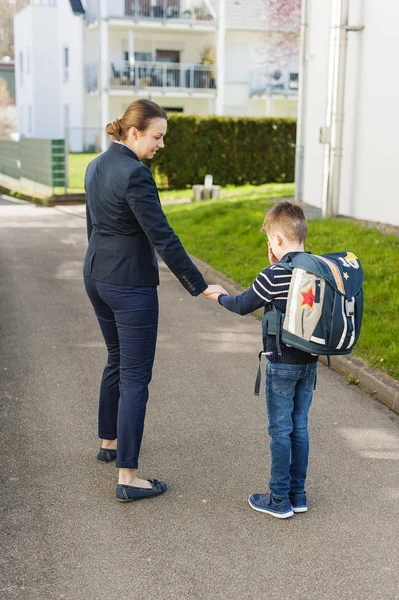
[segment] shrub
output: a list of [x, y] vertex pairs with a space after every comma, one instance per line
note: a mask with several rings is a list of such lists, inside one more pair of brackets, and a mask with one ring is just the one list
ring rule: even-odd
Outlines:
[[167, 177], [169, 187], [177, 189], [203, 182], [205, 174], [212, 173], [216, 185], [241, 185], [247, 183], [258, 185], [271, 182], [292, 182], [294, 179], [296, 120], [279, 118], [245, 118], [182, 116], [173, 115], [169, 118], [167, 135], [165, 141], [167, 147], [165, 151], [157, 153], [150, 165], [152, 169]]

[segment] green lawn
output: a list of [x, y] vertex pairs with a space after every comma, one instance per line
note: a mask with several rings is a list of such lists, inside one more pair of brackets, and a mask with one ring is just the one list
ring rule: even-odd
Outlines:
[[[316, 254], [350, 249], [361, 259], [365, 273], [365, 306], [361, 337], [353, 353], [366, 360], [371, 366], [377, 367], [399, 380], [399, 296], [396, 292], [399, 288], [399, 270], [395, 267], [399, 254], [399, 238], [393, 235], [385, 235], [376, 230], [368, 229], [353, 222], [333, 219], [325, 220], [309, 220], [309, 234], [306, 249]], [[293, 190], [292, 184], [284, 185], [268, 185], [249, 189], [241, 196], [213, 201], [164, 207], [168, 218], [188, 251], [209, 264], [243, 286], [249, 286], [262, 268], [268, 264], [266, 238], [260, 231], [264, 215], [270, 204], [268, 197], [289, 196]]]
[[79, 153], [73, 153], [68, 155], [68, 167], [69, 173], [68, 192], [84, 192], [84, 178], [85, 172], [87, 165], [99, 154]]

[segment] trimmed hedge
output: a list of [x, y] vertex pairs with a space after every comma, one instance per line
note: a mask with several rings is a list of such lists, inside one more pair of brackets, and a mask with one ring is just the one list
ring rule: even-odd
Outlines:
[[167, 177], [170, 188], [178, 189], [195, 184], [203, 183], [205, 174], [212, 173], [216, 185], [241, 185], [247, 183], [258, 185], [270, 182], [292, 182], [294, 178], [296, 128], [296, 121], [292, 119], [274, 118], [244, 118], [181, 116], [171, 116], [168, 121], [168, 131], [165, 140], [166, 150], [157, 153], [149, 166], [160, 174]]

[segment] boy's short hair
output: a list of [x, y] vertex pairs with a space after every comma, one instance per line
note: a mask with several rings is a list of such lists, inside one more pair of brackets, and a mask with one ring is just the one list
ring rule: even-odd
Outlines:
[[261, 231], [267, 235], [276, 231], [280, 231], [291, 241], [297, 241], [301, 243], [305, 241], [308, 231], [307, 220], [301, 207], [289, 202], [286, 201], [275, 204], [266, 214]]

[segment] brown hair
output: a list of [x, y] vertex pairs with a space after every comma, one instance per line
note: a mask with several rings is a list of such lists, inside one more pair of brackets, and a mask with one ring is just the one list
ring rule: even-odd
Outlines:
[[291, 241], [297, 241], [301, 243], [305, 241], [308, 231], [307, 220], [301, 207], [289, 202], [285, 201], [276, 204], [269, 210], [265, 217], [261, 231], [267, 235], [276, 231], [280, 231]]
[[154, 102], [148, 99], [139, 99], [129, 104], [121, 118], [117, 118], [106, 126], [106, 133], [112, 136], [115, 141], [126, 140], [128, 131], [131, 127], [135, 127], [140, 131], [145, 131], [153, 119], [162, 118], [167, 120], [167, 114], [164, 109]]

